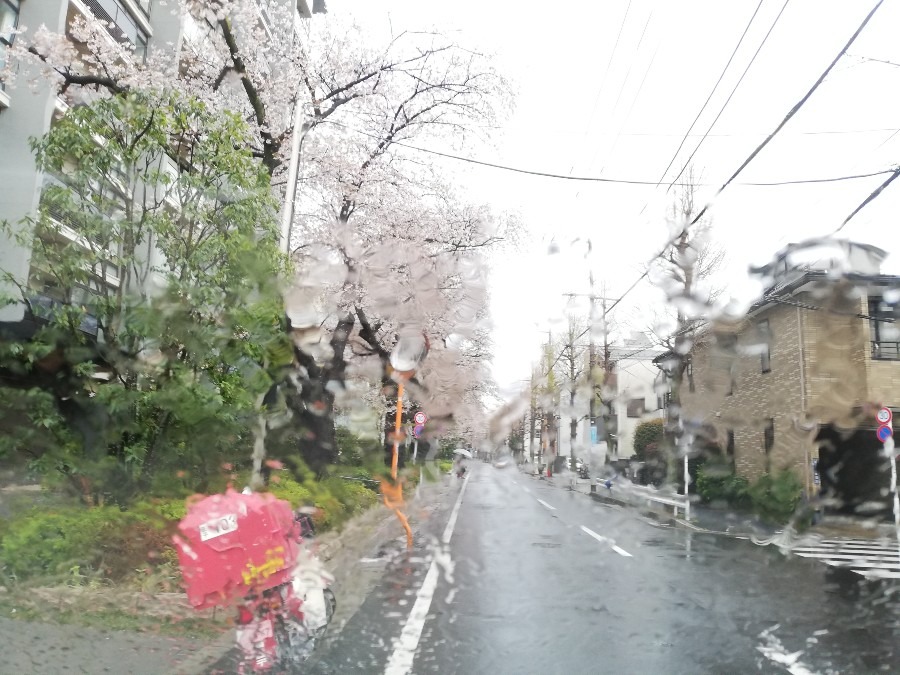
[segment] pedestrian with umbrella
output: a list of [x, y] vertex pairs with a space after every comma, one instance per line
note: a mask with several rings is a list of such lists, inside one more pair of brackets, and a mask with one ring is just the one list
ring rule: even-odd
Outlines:
[[461, 478], [465, 475], [466, 469], [464, 458], [472, 458], [472, 453], [464, 449], [460, 448], [454, 451], [455, 459], [454, 464], [454, 468], [457, 478]]

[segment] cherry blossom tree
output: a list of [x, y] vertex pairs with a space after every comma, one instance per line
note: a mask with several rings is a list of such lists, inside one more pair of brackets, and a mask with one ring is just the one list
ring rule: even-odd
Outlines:
[[[493, 120], [508, 98], [507, 86], [485, 55], [432, 32], [390, 34], [374, 40], [366, 27], [333, 15], [300, 22], [292, 3], [267, 3], [264, 13], [254, 0], [184, 0], [170, 3], [169, 10], [181, 16], [181, 42], [153, 50], [143, 62], [110, 38], [104, 23], [79, 16], [62, 36], [40, 27], [17, 38], [7, 78], [17, 69], [32, 83], [49, 83], [71, 103], [138, 90], [180, 88], [213, 109], [238, 111], [252, 127], [250, 150], [263, 166], [288, 218], [285, 235], [296, 263], [296, 273], [285, 293], [289, 327], [294, 343], [295, 368], [258, 403], [263, 410], [290, 409], [306, 430], [301, 436], [301, 454], [314, 471], [321, 471], [334, 457], [334, 412], [349, 377], [386, 384], [390, 376], [384, 363], [400, 330], [424, 331], [438, 345], [416, 386], [452, 401], [453, 380], [460, 391], [475, 391], [482, 367], [458, 348], [475, 340], [485, 304], [483, 273], [477, 251], [502, 241], [506, 224], [497, 225], [487, 209], [465, 203], [435, 177], [435, 169], [400, 154], [397, 143], [451, 138], [459, 144], [473, 124]], [[269, 417], [261, 416], [253, 460], [258, 473], [263, 464]], [[462, 377], [459, 359], [473, 367]], [[426, 371], [431, 386], [423, 387]]]

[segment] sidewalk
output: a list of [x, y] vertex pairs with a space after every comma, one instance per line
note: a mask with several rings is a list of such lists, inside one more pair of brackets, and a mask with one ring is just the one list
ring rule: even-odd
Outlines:
[[[561, 489], [573, 489], [608, 504], [639, 509], [642, 515], [677, 526], [689, 528], [705, 532], [745, 538], [769, 538], [782, 532], [784, 528], [767, 524], [751, 513], [717, 509], [697, 503], [695, 495], [691, 497], [690, 519], [672, 513], [672, 507], [651, 501], [649, 497], [660, 497], [682, 502], [685, 496], [647, 486], [637, 485], [621, 477], [613, 481], [612, 489], [606, 488], [601, 481], [592, 494], [591, 486], [595, 479], [583, 479], [570, 472], [542, 478], [537, 477], [528, 463], [520, 466], [520, 471]], [[804, 534], [825, 538], [877, 539], [896, 536], [892, 525], [885, 523], [867, 523], [858, 519], [829, 516]]]
[[[696, 497], [691, 497], [691, 516], [689, 521], [684, 519], [684, 512], [679, 509], [679, 516], [674, 515], [672, 507], [660, 502], [654, 502], [651, 498], [658, 497], [684, 503], [684, 496], [649, 486], [636, 484], [621, 476], [614, 480], [611, 488], [607, 488], [598, 478], [578, 478], [571, 471], [542, 479], [549, 484], [564, 489], [573, 489], [608, 504], [639, 509], [645, 517], [679, 526], [716, 534], [749, 537], [770, 537], [780, 530], [761, 522], [751, 514], [712, 509], [695, 502]], [[533, 475], [533, 470], [529, 471], [531, 465], [526, 463], [519, 468], [524, 473]], [[591, 493], [591, 485], [596, 480], [596, 492]], [[535, 475], [534, 480], [542, 480]]]

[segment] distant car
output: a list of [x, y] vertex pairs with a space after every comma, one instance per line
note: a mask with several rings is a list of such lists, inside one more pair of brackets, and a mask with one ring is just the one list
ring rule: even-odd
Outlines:
[[496, 468], [506, 468], [510, 466], [511, 462], [509, 457], [501, 457], [494, 461], [492, 465]]

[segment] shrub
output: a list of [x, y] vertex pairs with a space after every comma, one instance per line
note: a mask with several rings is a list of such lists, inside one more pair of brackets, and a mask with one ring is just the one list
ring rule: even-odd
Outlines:
[[764, 474], [749, 487], [748, 493], [754, 509], [760, 517], [772, 523], [781, 524], [787, 523], [795, 512], [801, 500], [802, 490], [802, 484], [795, 474], [789, 470], [783, 470], [773, 476], [769, 474]]
[[147, 561], [149, 550], [162, 551], [167, 544], [167, 535], [136, 513], [122, 511], [115, 507], [71, 508], [25, 513], [9, 522], [3, 535], [0, 562], [8, 573], [20, 579], [49, 575], [67, 575], [73, 569], [98, 572], [112, 580], [122, 578]]
[[277, 483], [272, 481], [269, 486], [269, 492], [279, 499], [287, 500], [295, 509], [301, 506], [310, 506], [314, 505], [313, 493], [303, 484], [298, 482], [294, 479], [282, 475]]
[[663, 420], [652, 420], [641, 423], [637, 426], [634, 433], [633, 448], [638, 461], [646, 461], [649, 451], [655, 450], [663, 440], [664, 434], [664, 424]]
[[752, 505], [748, 493], [749, 483], [746, 478], [734, 474], [729, 467], [714, 464], [702, 467], [698, 472], [697, 481], [697, 493], [705, 504], [713, 502], [724, 503], [736, 508], [748, 508]]
[[276, 497], [290, 502], [293, 508], [304, 506], [314, 506], [317, 510], [313, 517], [317, 529], [324, 530], [340, 527], [346, 520], [377, 503], [377, 494], [363, 483], [347, 480], [337, 477], [330, 477], [320, 481], [310, 480], [301, 484], [292, 478], [282, 477], [280, 482], [270, 484], [270, 492]]
[[440, 459], [437, 463], [439, 472], [443, 474], [451, 471], [453, 467], [453, 461], [446, 459]]

